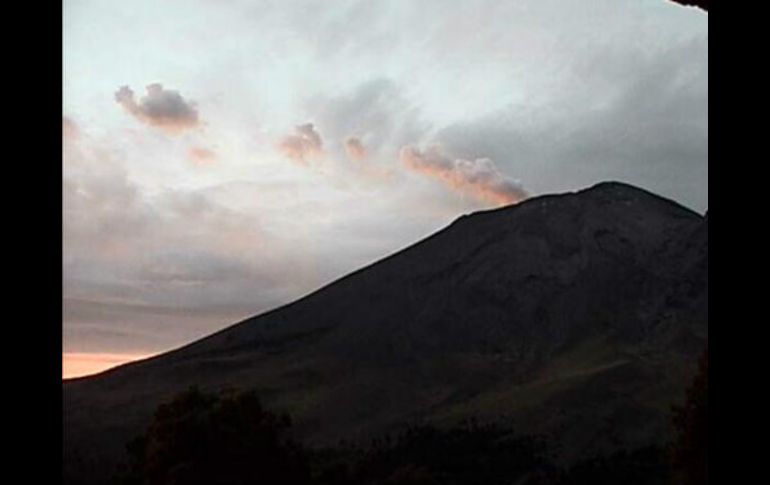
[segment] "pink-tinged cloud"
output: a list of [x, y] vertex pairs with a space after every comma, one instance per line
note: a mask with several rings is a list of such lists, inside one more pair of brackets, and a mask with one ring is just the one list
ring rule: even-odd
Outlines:
[[115, 99], [125, 110], [139, 121], [172, 134], [197, 127], [200, 123], [198, 112], [194, 104], [185, 100], [177, 91], [164, 89], [162, 84], [154, 83], [146, 87], [147, 95], [140, 99], [138, 103], [135, 99], [134, 92], [127, 86], [122, 87], [115, 93]]
[[153, 354], [128, 354], [106, 353], [80, 353], [66, 352], [62, 354], [62, 377], [65, 379], [85, 376], [101, 372], [125, 363], [150, 357]]
[[315, 129], [313, 123], [306, 123], [295, 127], [295, 134], [286, 136], [279, 145], [279, 149], [289, 158], [302, 165], [309, 165], [309, 161], [322, 153], [323, 148], [323, 144], [321, 136]]
[[473, 160], [453, 159], [444, 156], [435, 146], [423, 152], [412, 146], [406, 146], [401, 149], [400, 158], [402, 163], [407, 169], [439, 180], [452, 189], [460, 192], [469, 194], [481, 200], [499, 205], [506, 205], [520, 202], [530, 196], [519, 183], [501, 174], [491, 159], [483, 158]]
[[188, 155], [190, 159], [194, 164], [203, 166], [204, 165], [210, 165], [216, 161], [216, 153], [204, 147], [193, 147], [188, 151]]
[[79, 137], [80, 131], [77, 125], [74, 121], [66, 116], [62, 118], [62, 135], [64, 139], [76, 139]]
[[358, 138], [354, 137], [349, 137], [345, 142], [345, 146], [346, 152], [348, 156], [351, 160], [361, 160], [365, 159], [367, 155], [367, 151], [365, 147], [362, 142]]

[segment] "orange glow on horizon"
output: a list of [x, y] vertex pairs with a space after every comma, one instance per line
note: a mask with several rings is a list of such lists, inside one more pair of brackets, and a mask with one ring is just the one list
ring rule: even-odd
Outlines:
[[101, 372], [125, 363], [146, 358], [154, 354], [129, 354], [107, 353], [82, 353], [64, 352], [62, 355], [62, 378], [65, 379], [86, 376]]

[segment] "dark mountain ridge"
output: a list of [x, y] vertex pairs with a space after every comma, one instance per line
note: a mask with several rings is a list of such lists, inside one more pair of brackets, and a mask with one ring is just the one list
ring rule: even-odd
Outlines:
[[296, 420], [298, 436], [311, 444], [328, 444], [340, 439], [363, 440], [407, 423], [450, 424], [469, 417], [510, 422], [521, 432], [545, 434], [559, 441], [565, 462], [609, 450], [662, 442], [667, 436], [667, 408], [680, 399], [708, 336], [708, 219], [676, 203], [627, 184], [608, 181], [578, 192], [537, 197], [515, 205], [464, 216], [439, 232], [380, 261], [340, 279], [295, 302], [244, 321], [177, 350], [93, 376], [64, 382], [65, 460], [82, 453], [116, 462], [126, 441], [142, 430], [157, 404], [193, 384], [209, 389], [228, 387], [255, 388], [270, 407], [290, 412]]

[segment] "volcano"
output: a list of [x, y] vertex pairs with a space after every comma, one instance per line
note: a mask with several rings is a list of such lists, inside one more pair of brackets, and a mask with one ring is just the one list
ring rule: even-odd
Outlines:
[[143, 430], [158, 404], [194, 384], [206, 390], [229, 388], [256, 389], [267, 407], [292, 414], [297, 436], [308, 444], [321, 446], [344, 440], [365, 440], [409, 423], [449, 425], [470, 417], [508, 423], [520, 432], [546, 435], [560, 444], [559, 458], [566, 462], [604, 452], [664, 442], [668, 435], [670, 405], [681, 402], [708, 337], [708, 217], [638, 187], [607, 181], [581, 191], [535, 197], [518, 204], [463, 216], [441, 231], [397, 253], [342, 278], [290, 304], [243, 321], [182, 348], [88, 377], [63, 382], [65, 464], [82, 456], [113, 467], [123, 458], [125, 443]]

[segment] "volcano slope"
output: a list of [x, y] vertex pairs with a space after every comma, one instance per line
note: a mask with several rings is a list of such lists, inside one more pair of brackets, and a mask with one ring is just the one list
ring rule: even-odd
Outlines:
[[406, 424], [450, 425], [468, 417], [506, 422], [519, 432], [544, 435], [558, 445], [558, 456], [565, 462], [609, 451], [658, 443], [668, 438], [670, 405], [680, 402], [708, 336], [708, 219], [674, 202], [627, 184], [606, 182], [578, 192], [540, 196], [513, 206], [466, 215], [423, 241], [345, 277], [293, 303], [246, 320], [175, 351], [85, 378], [63, 382], [65, 466], [86, 457], [102, 470], [121, 461], [127, 441], [143, 430], [158, 404], [194, 384], [208, 391], [231, 387], [257, 389], [267, 407], [293, 415], [297, 437], [312, 445], [330, 445], [341, 439], [364, 440]]

